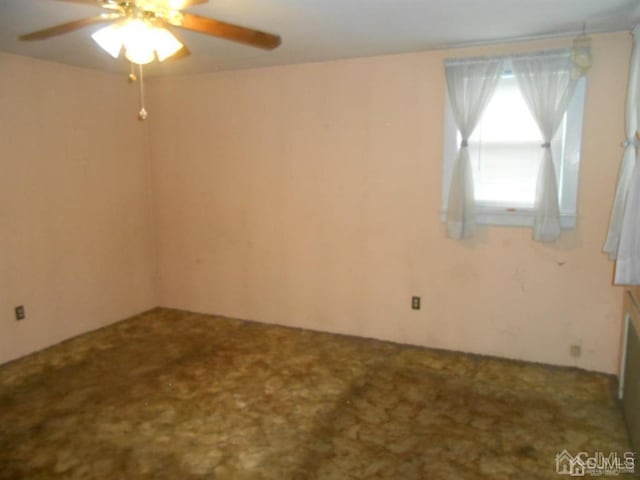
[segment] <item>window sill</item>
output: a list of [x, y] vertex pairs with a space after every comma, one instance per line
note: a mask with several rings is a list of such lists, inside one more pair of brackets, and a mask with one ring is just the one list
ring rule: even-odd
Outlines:
[[[534, 223], [534, 212], [532, 208], [521, 207], [515, 208], [495, 207], [483, 206], [477, 205], [475, 213], [476, 225], [522, 227], [533, 227]], [[561, 213], [560, 218], [560, 224], [562, 229], [574, 229], [576, 226], [576, 216], [574, 215]], [[441, 220], [446, 223], [446, 211], [441, 211]]]

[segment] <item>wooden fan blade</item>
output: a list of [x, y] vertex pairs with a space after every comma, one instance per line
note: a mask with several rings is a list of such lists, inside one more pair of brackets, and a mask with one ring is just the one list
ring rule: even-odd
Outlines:
[[175, 18], [169, 17], [164, 20], [175, 26], [218, 37], [260, 48], [270, 50], [275, 48], [280, 45], [281, 41], [279, 36], [260, 31], [247, 28], [212, 19], [188, 13], [183, 12], [180, 16]]
[[40, 40], [67, 33], [95, 24], [107, 22], [120, 17], [120, 14], [111, 14], [109, 15], [102, 15], [74, 21], [58, 25], [34, 32], [28, 34], [22, 35], [18, 38], [23, 41]]
[[111, 9], [121, 9], [117, 1], [113, 0], [54, 0], [56, 1], [68, 3], [73, 3], [91, 6], [102, 8]]

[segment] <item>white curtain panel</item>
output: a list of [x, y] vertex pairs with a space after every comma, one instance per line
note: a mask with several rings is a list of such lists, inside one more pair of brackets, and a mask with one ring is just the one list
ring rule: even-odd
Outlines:
[[555, 166], [550, 145], [554, 135], [561, 123], [575, 89], [579, 77], [574, 72], [570, 50], [564, 50], [525, 56], [512, 57], [513, 70], [525, 100], [543, 136], [543, 157], [537, 179], [534, 212], [533, 238], [537, 241], [553, 241], [559, 238], [561, 231], [560, 222], [559, 199]]
[[636, 161], [633, 170], [629, 184], [629, 189], [623, 217], [619, 248], [617, 258], [614, 283], [621, 285], [640, 285], [640, 169], [640, 162]]
[[470, 59], [450, 59], [445, 62], [445, 67], [448, 95], [457, 127], [461, 134], [462, 141], [457, 153], [449, 190], [447, 209], [447, 228], [448, 234], [451, 238], [460, 239], [472, 236], [475, 230], [473, 175], [467, 144], [470, 137], [493, 94], [503, 71], [504, 61], [499, 58], [474, 58]]
[[640, 219], [640, 214], [638, 200], [636, 190], [640, 189], [636, 161], [638, 150], [638, 139], [637, 134], [640, 103], [639, 99], [640, 65], [640, 26], [636, 26], [633, 32], [633, 41], [627, 90], [626, 113], [626, 135], [627, 139], [624, 143], [625, 148], [619, 173], [615, 197], [610, 220], [608, 232], [603, 251], [608, 254], [610, 259], [618, 260], [616, 268], [615, 283], [620, 284], [640, 284], [640, 273], [637, 268], [640, 249], [639, 232], [637, 232], [637, 223]]

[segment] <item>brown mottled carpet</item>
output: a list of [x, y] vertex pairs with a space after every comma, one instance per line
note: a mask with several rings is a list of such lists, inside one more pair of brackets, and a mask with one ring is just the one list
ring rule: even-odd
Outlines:
[[74, 339], [0, 367], [0, 479], [222, 479], [227, 480], [362, 479], [558, 479], [554, 456], [561, 451], [624, 452], [631, 449], [614, 391], [614, 378], [599, 374], [433, 350], [162, 309], [158, 309]]

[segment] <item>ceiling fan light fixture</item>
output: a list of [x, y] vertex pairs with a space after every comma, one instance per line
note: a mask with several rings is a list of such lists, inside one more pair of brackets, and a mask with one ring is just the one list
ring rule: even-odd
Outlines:
[[186, 0], [167, 0], [167, 7], [172, 10], [180, 10], [188, 6], [187, 2], [184, 1]]
[[184, 46], [169, 30], [162, 28], [154, 27], [152, 31], [154, 39], [154, 46], [159, 61], [163, 61], [178, 52]]
[[125, 55], [126, 59], [133, 63], [142, 65], [150, 63], [155, 59], [155, 53], [153, 49], [145, 48], [145, 45], [136, 45], [136, 46], [125, 48]]
[[136, 18], [125, 23], [121, 29], [122, 35], [122, 40], [125, 50], [125, 56], [129, 61], [139, 64], [146, 64], [152, 62], [155, 58], [155, 52], [154, 37], [152, 31], [153, 27], [147, 22], [141, 19]]
[[109, 25], [95, 32], [92, 36], [93, 40], [113, 57], [117, 59], [124, 46], [125, 56], [129, 61], [139, 64], [146, 64], [152, 62], [157, 57], [160, 62], [180, 51], [183, 45], [169, 30], [156, 26], [145, 20], [137, 18], [122, 23]]
[[100, 29], [91, 35], [93, 40], [103, 49], [113, 57], [117, 59], [123, 46], [123, 42], [121, 36], [121, 25], [117, 24], [112, 24]]

